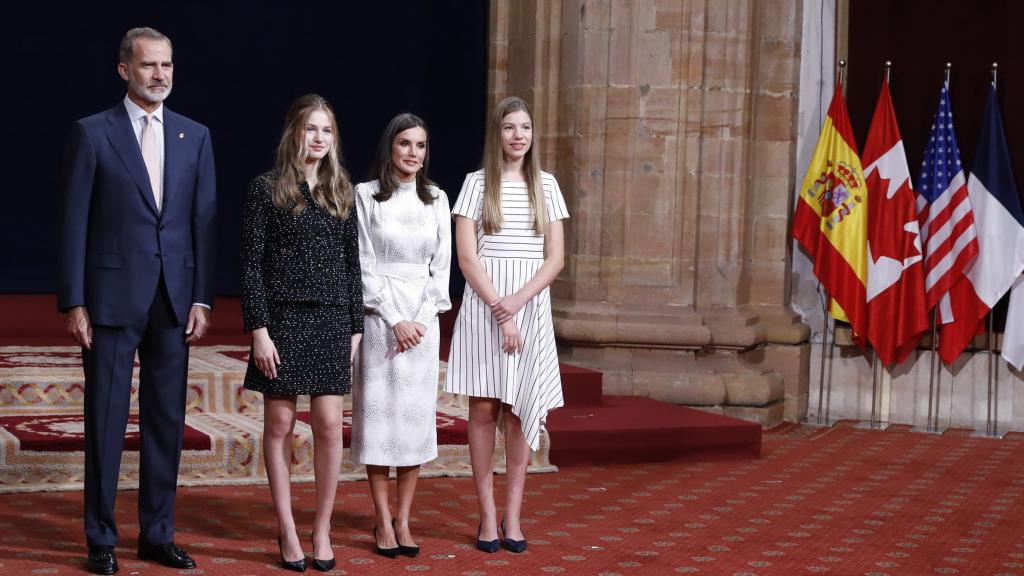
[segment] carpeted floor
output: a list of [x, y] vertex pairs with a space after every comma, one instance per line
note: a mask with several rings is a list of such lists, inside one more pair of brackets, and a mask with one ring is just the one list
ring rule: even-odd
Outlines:
[[[526, 574], [660, 575], [665, 574], [743, 575], [831, 574], [884, 576], [946, 574], [1024, 576], [1024, 438], [1016, 434], [998, 441], [950, 433], [940, 436], [907, 432], [790, 426], [765, 435], [763, 458], [754, 461], [680, 462], [647, 465], [563, 468], [559, 473], [528, 478], [524, 525], [531, 545], [527, 554], [483, 554], [472, 548], [477, 512], [470, 478], [423, 479], [418, 493], [413, 526], [425, 553], [418, 559], [389, 560], [372, 554], [367, 486], [364, 482], [343, 482], [336, 505], [334, 540], [339, 563], [335, 575], [423, 573], [471, 576]], [[272, 514], [266, 486], [181, 488], [178, 509], [179, 542], [199, 561], [199, 570], [179, 573], [240, 576], [277, 573]], [[0, 495], [0, 574], [79, 574], [84, 550], [79, 491]], [[122, 533], [121, 574], [179, 574], [134, 559], [136, 493], [121, 492], [117, 506]], [[298, 523], [306, 530], [310, 527], [314, 497], [312, 484], [294, 485]]]

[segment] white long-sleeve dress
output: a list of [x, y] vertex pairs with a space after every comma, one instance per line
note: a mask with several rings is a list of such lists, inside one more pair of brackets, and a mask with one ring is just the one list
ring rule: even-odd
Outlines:
[[[351, 456], [354, 463], [387, 466], [415, 466], [437, 457], [436, 420], [440, 338], [438, 314], [451, 308], [448, 288], [451, 253], [449, 204], [446, 194], [436, 187], [429, 187], [435, 201], [428, 205], [419, 200], [414, 183], [402, 184], [387, 201], [379, 202], [372, 197], [380, 191], [377, 180], [356, 185], [355, 192], [359, 221], [359, 243], [365, 312], [363, 340], [354, 366]], [[397, 354], [393, 326], [404, 319], [424, 325], [427, 330], [419, 345]]]
[[[524, 305], [514, 318], [524, 340], [522, 352], [511, 354], [502, 351], [500, 328], [487, 305], [467, 282], [460, 311], [455, 324], [444, 388], [450, 393], [499, 399], [521, 420], [524, 434], [532, 450], [538, 450], [547, 412], [563, 405], [559, 365], [552, 321], [549, 288], [545, 288]], [[544, 262], [544, 235], [535, 233], [526, 182], [501, 181], [501, 204], [505, 222], [502, 229], [491, 234], [485, 233], [482, 224], [484, 170], [468, 174], [452, 212], [477, 222], [477, 254], [498, 296], [510, 295], [522, 288], [536, 273]], [[551, 174], [540, 172], [548, 222], [569, 218], [569, 214], [558, 184]]]

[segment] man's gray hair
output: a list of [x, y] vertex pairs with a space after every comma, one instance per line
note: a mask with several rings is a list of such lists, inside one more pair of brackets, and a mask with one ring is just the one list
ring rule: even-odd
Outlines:
[[135, 40], [140, 37], [156, 40], [161, 40], [166, 41], [173, 54], [173, 47], [169, 38], [155, 29], [148, 27], [136, 27], [127, 31], [121, 42], [119, 53], [119, 63], [128, 63], [132, 58]]

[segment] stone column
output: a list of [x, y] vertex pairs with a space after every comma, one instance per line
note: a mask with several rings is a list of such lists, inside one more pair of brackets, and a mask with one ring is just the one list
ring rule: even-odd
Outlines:
[[[774, 423], [783, 415], [797, 420], [807, 408], [807, 330], [789, 310], [787, 223], [795, 177], [795, 125], [801, 32], [799, 4], [782, 0], [491, 0], [491, 101], [512, 93], [528, 98], [534, 106], [545, 168], [557, 175], [573, 217], [567, 224], [567, 266], [553, 287], [555, 325], [565, 361], [603, 370], [606, 394], [641, 394], [680, 403], [720, 407], [726, 412]], [[767, 398], [767, 406], [752, 410], [734, 405], [751, 396]], [[774, 400], [785, 381], [785, 403]]]

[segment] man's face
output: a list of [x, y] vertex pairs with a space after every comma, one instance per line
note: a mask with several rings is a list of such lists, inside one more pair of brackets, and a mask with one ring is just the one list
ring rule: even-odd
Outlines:
[[173, 72], [172, 50], [165, 40], [140, 37], [135, 39], [131, 60], [126, 63], [119, 63], [118, 70], [120, 76], [128, 82], [128, 91], [133, 100], [150, 104], [159, 104], [171, 93]]

